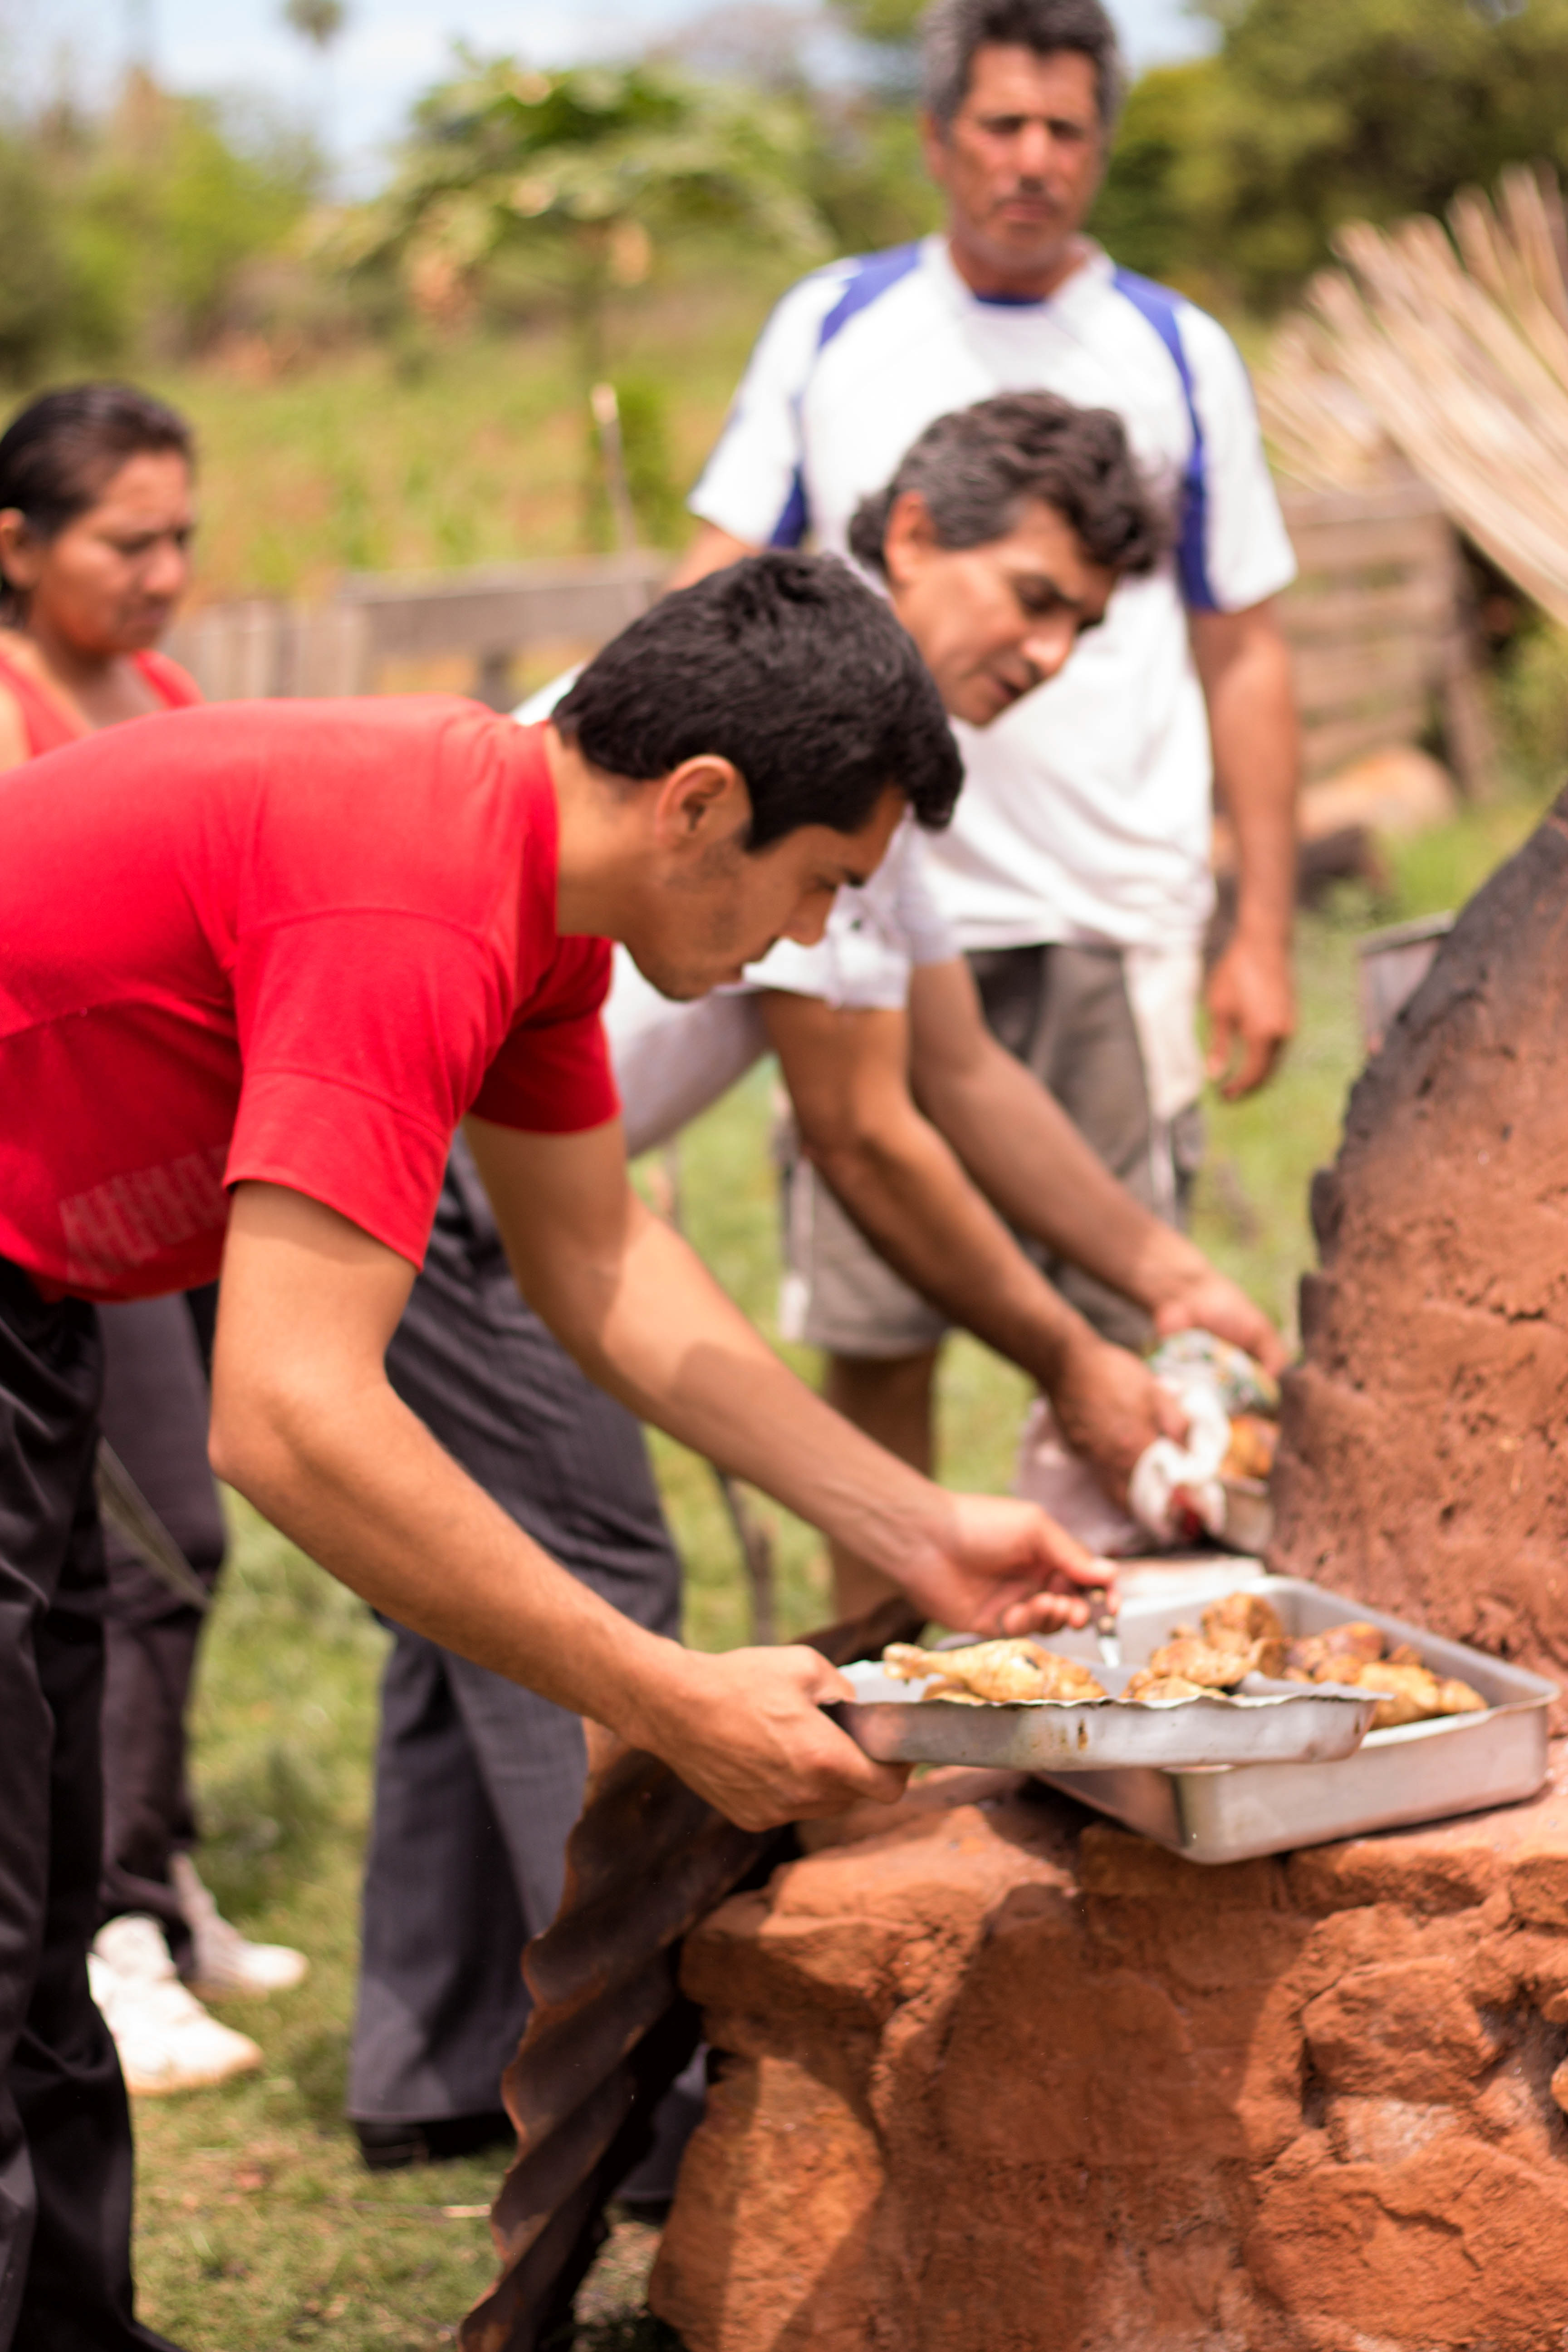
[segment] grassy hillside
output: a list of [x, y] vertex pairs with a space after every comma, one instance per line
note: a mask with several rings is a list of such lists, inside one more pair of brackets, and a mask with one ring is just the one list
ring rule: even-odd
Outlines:
[[[192, 417], [201, 440], [202, 502], [196, 594], [199, 602], [261, 594], [314, 599], [329, 593], [340, 571], [464, 566], [580, 552], [584, 547], [584, 429], [564, 331], [545, 327], [400, 350], [371, 345], [277, 373], [263, 343], [236, 343], [225, 362], [159, 375], [154, 387]], [[643, 504], [668, 532], [715, 436], [754, 334], [790, 273], [773, 261], [745, 273], [674, 283], [620, 313], [612, 341], [609, 371], [623, 389], [633, 464], [664, 487]]]

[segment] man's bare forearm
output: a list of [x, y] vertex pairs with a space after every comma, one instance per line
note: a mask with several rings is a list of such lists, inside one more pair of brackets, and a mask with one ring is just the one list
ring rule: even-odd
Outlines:
[[419, 1420], [385, 1384], [369, 1383], [347, 1395], [336, 1385], [263, 1380], [220, 1383], [215, 1414], [215, 1461], [217, 1470], [313, 1559], [393, 1620], [575, 1712], [590, 1714], [634, 1739], [646, 1733], [644, 1697], [648, 1676], [669, 1670], [675, 1645], [634, 1625], [562, 1569], [447, 1455]]
[[[768, 1348], [681, 1238], [634, 1202], [635, 1229], [627, 1241], [621, 1270], [595, 1295], [582, 1286], [580, 1261], [564, 1285], [535, 1266], [522, 1273], [529, 1298], [593, 1380], [637, 1414], [731, 1473], [742, 1476], [895, 1577], [945, 1516], [945, 1499], [939, 1489], [849, 1428]], [[646, 1301], [662, 1296], [679, 1303], [679, 1313], [647, 1313]]]
[[1008, 1499], [948, 1494], [850, 1428], [775, 1356], [681, 1239], [651, 1215], [627, 1185], [618, 1124], [579, 1136], [526, 1135], [470, 1118], [467, 1129], [521, 1291], [592, 1377], [639, 1415], [755, 1484], [895, 1580], [930, 1613], [952, 1624], [1003, 1623], [1015, 1632], [1061, 1619], [1061, 1608], [1040, 1589], [1058, 1577], [1072, 1585], [1093, 1573], [1089, 1554], [1043, 1513]]
[[353, 1395], [314, 1372], [300, 1381], [242, 1378], [231, 1391], [226, 1369], [217, 1390], [216, 1466], [314, 1558], [394, 1620], [564, 1706], [608, 1726], [628, 1743], [666, 1759], [688, 1783], [745, 1828], [840, 1810], [862, 1796], [890, 1802], [903, 1776], [874, 1764], [819, 1713], [822, 1702], [847, 1695], [842, 1678], [812, 1653], [789, 1647], [709, 1656], [643, 1630], [557, 1566], [450, 1461], [384, 1382], [365, 1381]]
[[1289, 944], [1294, 919], [1300, 740], [1289, 649], [1269, 605], [1241, 614], [1194, 614], [1192, 623], [1194, 655], [1207, 705], [1217, 800], [1229, 818], [1237, 847], [1237, 931], [1282, 950]]
[[910, 1116], [847, 1145], [812, 1149], [812, 1160], [853, 1220], [889, 1265], [952, 1321], [1018, 1365], [1047, 1391], [1053, 1386], [1072, 1347], [1090, 1342], [1089, 1328], [1029, 1260], [1004, 1223], [969, 1181], [954, 1154], [910, 1102]]
[[[384, 1358], [411, 1287], [412, 1267], [335, 1211], [288, 1189], [250, 1181], [236, 1187], [226, 1248], [214, 1373], [211, 1451], [214, 1466], [323, 1565], [395, 1619], [657, 1752], [731, 1818], [752, 1828], [838, 1809], [859, 1796], [892, 1797], [900, 1775], [874, 1763], [820, 1713], [821, 1702], [848, 1695], [843, 1680], [815, 1653], [789, 1646], [713, 1657], [689, 1652], [629, 1622], [549, 1559], [449, 1458], [388, 1387]], [[1089, 1557], [1028, 1506], [986, 1498], [944, 1497], [894, 1465], [951, 1515], [951, 1557], [931, 1538], [913, 1543], [906, 1586], [924, 1580], [949, 1622], [1000, 1623], [1018, 1632], [1083, 1614], [1084, 1603], [1033, 1597], [1058, 1557], [1068, 1557], [1069, 1581], [1093, 1578]], [[626, 1191], [616, 1135], [540, 1155], [564, 1196], [598, 1193], [598, 1205]], [[679, 1324], [679, 1291], [652, 1306]]]
[[857, 1224], [892, 1267], [952, 1320], [1025, 1369], [1047, 1391], [1055, 1386], [1069, 1353], [1092, 1340], [1088, 1327], [1038, 1272], [910, 1095], [907, 1075], [910, 1033], [905, 1013], [893, 1008], [844, 1008], [791, 992], [773, 990], [763, 997], [764, 1022], [778, 1054], [807, 1156]]
[[958, 1076], [939, 1089], [941, 1104], [921, 1094], [974, 1180], [1011, 1223], [1150, 1312], [1154, 1310], [1205, 1265], [1202, 1255], [1185, 1236], [1145, 1210], [1114, 1178], [1047, 1093], [999, 1046], [994, 1062], [969, 1081]]
[[1237, 853], [1237, 928], [1205, 986], [1211, 1029], [1206, 1069], [1233, 1100], [1264, 1084], [1292, 1033], [1296, 1018], [1290, 956], [1296, 873], [1296, 797], [1299, 763], [1299, 731], [1291, 686], [1289, 655], [1270, 603], [1236, 614], [1197, 613], [1191, 619], [1194, 651], [1205, 695], [1215, 758], [1215, 794], [1230, 818]]
[[1152, 1313], [1205, 1268], [1206, 1262], [1190, 1241], [1145, 1210], [1107, 1169], [1047, 1089], [995, 1041], [984, 1025], [966, 966], [942, 964], [917, 969], [910, 990], [911, 1084], [917, 1099], [978, 1186], [1008, 1223]]

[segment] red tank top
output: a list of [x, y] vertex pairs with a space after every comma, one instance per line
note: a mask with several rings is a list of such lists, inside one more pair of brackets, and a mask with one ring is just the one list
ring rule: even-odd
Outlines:
[[[0, 649], [0, 684], [12, 695], [20, 712], [30, 756], [37, 756], [69, 744], [93, 730], [75, 721], [57, 700]], [[132, 657], [137, 669], [164, 708], [174, 709], [199, 704], [203, 698], [195, 680], [176, 663], [158, 652], [144, 652]]]

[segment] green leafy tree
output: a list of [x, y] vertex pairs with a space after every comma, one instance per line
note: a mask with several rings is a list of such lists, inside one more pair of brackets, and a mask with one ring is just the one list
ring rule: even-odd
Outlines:
[[1335, 228], [1351, 218], [1388, 221], [1415, 212], [1440, 213], [1461, 185], [1490, 184], [1506, 163], [1544, 159], [1567, 168], [1568, 0], [1532, 0], [1522, 9], [1464, 0], [1205, 0], [1223, 38], [1215, 57], [1143, 78], [1133, 90], [1098, 215], [1119, 257], [1263, 309], [1290, 298], [1309, 273], [1331, 257]]
[[1215, 172], [1205, 144], [1212, 135], [1216, 71], [1214, 59], [1205, 59], [1146, 71], [1132, 87], [1118, 124], [1106, 177], [1088, 226], [1121, 264], [1174, 284], [1203, 300], [1228, 300], [1235, 291], [1221, 265], [1229, 245], [1217, 246], [1210, 223], [1226, 206], [1213, 182], [1224, 186], [1224, 169]]
[[71, 295], [67, 262], [48, 184], [35, 146], [21, 137], [0, 137], [0, 375], [12, 382], [28, 380], [70, 339]]
[[853, 34], [863, 39], [902, 48], [912, 48], [926, 0], [834, 0], [834, 13]]
[[198, 348], [223, 325], [226, 306], [239, 276], [253, 263], [285, 251], [310, 204], [321, 163], [311, 142], [263, 119], [243, 125], [212, 100], [170, 95], [145, 84], [109, 127], [72, 194], [73, 238], [88, 277], [118, 289], [122, 339], [128, 346], [174, 352]]
[[616, 293], [647, 278], [658, 240], [697, 227], [737, 231], [813, 258], [826, 247], [823, 222], [800, 188], [809, 134], [797, 106], [723, 85], [701, 84], [669, 66], [584, 67], [547, 74], [505, 58], [480, 65], [427, 95], [416, 111], [416, 130], [390, 190], [347, 225], [347, 249], [362, 263], [395, 260], [418, 308], [436, 320], [458, 320], [473, 307], [489, 270], [521, 249], [563, 290], [573, 313], [584, 388], [603, 376], [606, 309]]
[[198, 349], [225, 321], [237, 289], [253, 265], [285, 254], [309, 202], [319, 163], [309, 142], [262, 121], [242, 125], [210, 101], [171, 96], [134, 70], [110, 113], [97, 117], [58, 107], [0, 131], [0, 377], [25, 383], [57, 366], [116, 364]]
[[539, 71], [508, 58], [465, 61], [467, 71], [431, 92], [416, 109], [415, 132], [387, 194], [346, 220], [338, 251], [361, 268], [395, 268], [419, 312], [437, 325], [458, 325], [472, 314], [487, 286], [519, 257], [563, 299], [572, 323], [584, 425], [586, 519], [595, 536], [602, 499], [586, 395], [606, 372], [606, 320], [616, 295], [648, 278], [659, 242], [691, 230], [738, 233], [810, 260], [828, 248], [823, 219], [802, 191], [810, 148], [810, 127], [796, 101], [702, 81], [665, 62]]

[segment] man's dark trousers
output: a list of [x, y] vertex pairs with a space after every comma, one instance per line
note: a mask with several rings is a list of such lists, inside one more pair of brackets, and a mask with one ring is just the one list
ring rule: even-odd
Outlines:
[[0, 1259], [0, 2352], [147, 2352], [166, 2343], [133, 2319], [130, 2252], [133, 2165], [128, 2103], [111, 2039], [90, 1999], [86, 1956], [97, 1922], [101, 1843], [100, 1724], [103, 1675], [103, 1550], [91, 1482], [101, 1370], [96, 1314], [79, 1300], [45, 1301], [20, 1269]]
[[[549, 1924], [560, 1898], [566, 1839], [580, 1810], [587, 1764], [583, 1725], [575, 1716], [400, 1627], [383, 1685], [374, 1816], [366, 1871], [359, 2000], [350, 2070], [349, 2113], [358, 2122], [439, 2120], [491, 2111], [531, 2004], [519, 1969], [524, 1942]], [[585, 1377], [518, 1296], [473, 1160], [460, 1140], [454, 1148], [423, 1271], [386, 1357], [390, 1382], [463, 1468], [544, 1548], [626, 1615], [662, 1634], [679, 1632], [681, 1570], [663, 1519], [640, 1424]]]
[[[106, 1684], [103, 1713], [105, 1829], [100, 1918], [138, 1912], [158, 1918], [175, 1958], [184, 1963], [191, 1936], [171, 1877], [171, 1856], [195, 1845], [195, 1823], [187, 1777], [187, 1707], [204, 1618], [195, 1607], [181, 1601], [111, 1528], [105, 1528], [109, 1591], [106, 1611]], [[212, 1592], [223, 1564], [226, 1530], [207, 1454], [210, 1394], [194, 1317], [202, 1294], [112, 1305], [100, 1313], [105, 1376], [100, 1423], [106, 1439], [201, 1582]]]

